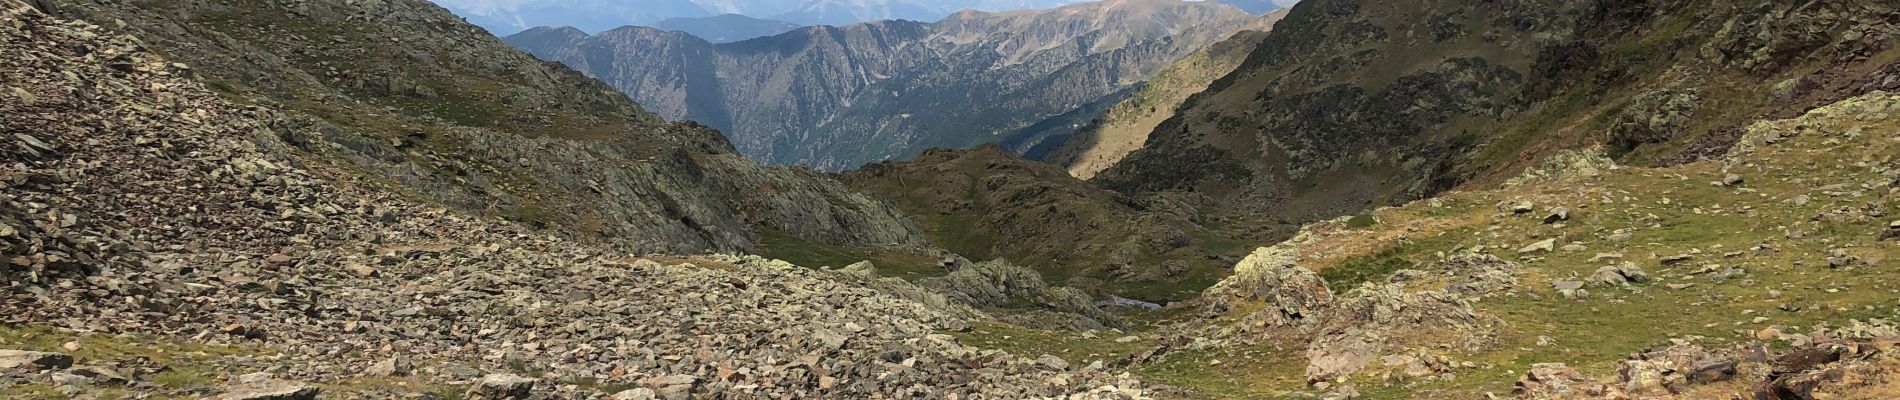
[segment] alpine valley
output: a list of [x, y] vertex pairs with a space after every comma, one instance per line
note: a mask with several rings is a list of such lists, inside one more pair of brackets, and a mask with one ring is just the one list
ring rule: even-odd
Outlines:
[[1884, 0], [1560, 0], [1048, 1], [800, 0], [0, 0], [0, 399], [1330, 399], [1900, 399], [1900, 62], [1900, 4]]

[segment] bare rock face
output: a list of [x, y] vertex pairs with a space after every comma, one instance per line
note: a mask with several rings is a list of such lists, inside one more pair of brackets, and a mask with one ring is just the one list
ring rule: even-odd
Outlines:
[[[1341, 297], [1339, 302], [1326, 310], [1317, 336], [1308, 346], [1308, 380], [1314, 382], [1328, 381], [1359, 371], [1381, 356], [1384, 349], [1389, 347], [1448, 344], [1462, 346], [1472, 346], [1476, 344], [1487, 320], [1472, 309], [1470, 304], [1457, 296], [1441, 291], [1407, 292], [1401, 284], [1367, 284]], [[1430, 334], [1442, 334], [1463, 340], [1443, 343], [1420, 341], [1418, 337]]]
[[1309, 382], [1328, 382], [1351, 374], [1365, 368], [1380, 357], [1381, 352], [1385, 350], [1386, 339], [1379, 331], [1358, 327], [1349, 327], [1345, 331], [1321, 336], [1309, 343], [1306, 353], [1308, 359], [1306, 374]]
[[1435, 291], [1406, 292], [1400, 285], [1368, 284], [1346, 295], [1334, 309], [1334, 313], [1327, 320], [1328, 326], [1379, 326], [1394, 327], [1398, 326], [1432, 328], [1461, 328], [1474, 327], [1482, 322], [1482, 318], [1472, 310], [1468, 302], [1443, 292]]
[[1210, 288], [1203, 297], [1209, 311], [1219, 313], [1232, 309], [1233, 301], [1260, 302], [1269, 305], [1267, 309], [1250, 314], [1246, 318], [1246, 324], [1275, 327], [1308, 324], [1317, 319], [1333, 305], [1334, 297], [1322, 279], [1312, 271], [1297, 266], [1298, 247], [1291, 243], [1285, 243], [1271, 247], [1260, 248], [1236, 265], [1233, 275]]
[[1645, 93], [1634, 98], [1631, 105], [1619, 116], [1611, 132], [1613, 145], [1628, 149], [1644, 144], [1664, 142], [1675, 137], [1683, 132], [1698, 108], [1698, 103], [1703, 100], [1697, 90], [1661, 90]]

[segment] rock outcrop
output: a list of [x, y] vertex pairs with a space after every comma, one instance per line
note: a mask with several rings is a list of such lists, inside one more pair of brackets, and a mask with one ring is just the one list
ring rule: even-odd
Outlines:
[[1406, 366], [1422, 358], [1405, 353], [1429, 347], [1478, 348], [1486, 346], [1495, 318], [1479, 314], [1463, 296], [1506, 290], [1515, 284], [1516, 265], [1488, 255], [1472, 253], [1455, 255], [1440, 264], [1456, 283], [1443, 290], [1412, 290], [1407, 288], [1421, 272], [1402, 269], [1388, 280], [1399, 283], [1367, 283], [1345, 294], [1333, 294], [1324, 278], [1299, 265], [1299, 238], [1271, 247], [1261, 248], [1235, 266], [1234, 274], [1209, 289], [1199, 302], [1205, 315], [1220, 316], [1247, 309], [1235, 324], [1189, 334], [1215, 338], [1216, 343], [1253, 343], [1291, 340], [1305, 343], [1306, 377], [1309, 382], [1331, 382], [1344, 379], [1389, 357], [1412, 357], [1405, 361], [1394, 361], [1393, 365]]
[[1235, 265], [1233, 275], [1211, 287], [1201, 299], [1211, 313], [1224, 313], [1234, 310], [1237, 302], [1263, 303], [1269, 308], [1248, 314], [1242, 323], [1265, 327], [1306, 326], [1322, 317], [1321, 313], [1333, 306], [1335, 300], [1324, 280], [1311, 271], [1297, 266], [1298, 248], [1290, 242], [1259, 249]]
[[[918, 281], [919, 285], [941, 294], [954, 301], [976, 307], [1001, 308], [1024, 302], [1055, 311], [1058, 315], [1042, 315], [1042, 317], [1057, 317], [1053, 322], [1031, 315], [1018, 320], [1026, 326], [1064, 328], [1079, 330], [1101, 329], [1124, 326], [1121, 321], [1096, 307], [1092, 299], [1077, 289], [1048, 286], [1036, 271], [1010, 264], [1006, 261], [996, 260], [977, 264], [957, 270], [941, 277], [927, 278]], [[1081, 317], [1080, 321], [1064, 322], [1059, 314], [1072, 314]]]

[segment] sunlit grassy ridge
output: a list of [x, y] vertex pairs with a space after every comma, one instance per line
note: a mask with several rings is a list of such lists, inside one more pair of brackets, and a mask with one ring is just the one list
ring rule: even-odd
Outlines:
[[[1890, 267], [1900, 254], [1895, 242], [1878, 239], [1900, 212], [1893, 203], [1900, 172], [1900, 96], [1876, 94], [1816, 111], [1803, 118], [1757, 124], [1743, 142], [1786, 137], [1724, 159], [1666, 168], [1624, 167], [1601, 176], [1540, 183], [1506, 189], [1454, 192], [1437, 198], [1375, 211], [1378, 224], [1325, 223], [1307, 227], [1299, 265], [1319, 272], [1336, 291], [1369, 281], [1381, 281], [1395, 269], [1431, 269], [1435, 260], [1456, 249], [1478, 249], [1522, 264], [1514, 291], [1474, 302], [1476, 310], [1503, 320], [1496, 343], [1479, 351], [1433, 349], [1471, 367], [1456, 368], [1451, 379], [1378, 378], [1379, 364], [1350, 380], [1367, 398], [1475, 398], [1487, 393], [1508, 394], [1513, 383], [1534, 363], [1564, 362], [1594, 376], [1613, 377], [1617, 360], [1673, 338], [1703, 337], [1708, 345], [1745, 343], [1766, 327], [1800, 333], [1815, 325], [1900, 316], [1900, 272]], [[1193, 391], [1192, 398], [1274, 398], [1305, 390], [1303, 342], [1272, 346], [1177, 352], [1134, 370], [1151, 379]], [[1554, 281], [1583, 279], [1603, 266], [1632, 261], [1656, 280], [1626, 288], [1591, 285], [1588, 300], [1566, 299], [1551, 288]], [[1034, 334], [1005, 330], [994, 331], [1024, 340], [997, 341], [991, 331], [977, 330], [975, 342], [1050, 354], [1093, 353], [1098, 341], [1073, 339], [1068, 346]], [[1526, 244], [1557, 238], [1556, 252], [1518, 254]], [[1546, 209], [1561, 206], [1570, 209], [1570, 220], [1545, 224]], [[1519, 202], [1532, 202], [1536, 211], [1519, 215], [1508, 209]], [[1739, 185], [1720, 185], [1730, 173], [1744, 178]], [[1665, 264], [1662, 259], [1683, 256], [1688, 260]], [[1729, 386], [1711, 386], [1704, 391], [1735, 390]], [[1232, 323], [1224, 317], [1207, 323]]]

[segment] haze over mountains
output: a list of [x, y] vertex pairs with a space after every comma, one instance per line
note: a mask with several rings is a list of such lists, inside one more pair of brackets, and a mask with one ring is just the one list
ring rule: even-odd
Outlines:
[[926, 148], [965, 148], [988, 142], [1060, 142], [1061, 136], [1032, 128], [1039, 122], [1074, 111], [1134, 86], [1168, 63], [1245, 28], [1260, 29], [1268, 20], [1224, 4], [1170, 0], [1111, 0], [1052, 9], [988, 13], [965, 10], [935, 23], [888, 21], [833, 27], [809, 27], [772, 37], [718, 45], [687, 35], [641, 27], [626, 27], [591, 36], [574, 29], [537, 28], [506, 38], [512, 44], [546, 60], [558, 61], [610, 83], [662, 116], [697, 121], [725, 131], [744, 154], [775, 164], [804, 164], [827, 170], [847, 169], [878, 160], [908, 157]]
[[920, 0], [434, 0], [501, 37], [534, 27], [547, 26], [570, 26], [592, 33], [630, 25], [645, 25], [671, 18], [708, 17], [725, 14], [739, 14], [762, 19], [780, 20], [803, 25], [836, 25], [883, 20], [934, 21], [954, 12], [965, 9], [1000, 11], [1031, 8], [1047, 8], [1079, 2], [1083, 0], [982, 0], [976, 1]]
[[[992, 12], [1027, 9], [1043, 9], [1084, 2], [1089, 0], [432, 0], [499, 36], [510, 35], [530, 28], [571, 26], [589, 33], [596, 33], [628, 25], [650, 26], [665, 19], [711, 17], [726, 14], [738, 14], [760, 19], [777, 20], [803, 25], [837, 25], [884, 20], [936, 21], [955, 12], [968, 9]], [[1293, 5], [1294, 0], [1216, 0], [1235, 5], [1250, 12], [1263, 13]]]
[[754, 18], [739, 14], [724, 14], [710, 17], [675, 17], [653, 23], [651, 27], [663, 30], [685, 33], [713, 43], [724, 43], [780, 34], [797, 29], [802, 25], [783, 21]]

